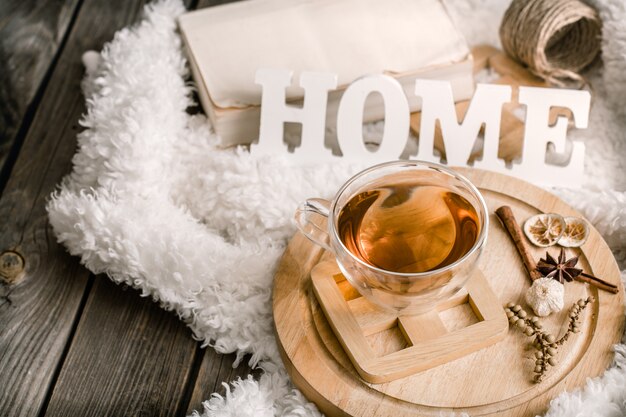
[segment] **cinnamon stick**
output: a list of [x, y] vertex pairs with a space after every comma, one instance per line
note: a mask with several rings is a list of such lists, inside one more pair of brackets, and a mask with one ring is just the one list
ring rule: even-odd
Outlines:
[[620, 291], [617, 286], [594, 276], [583, 272], [579, 275], [575, 277], [575, 280], [582, 282], [585, 282], [600, 289], [616, 294]]
[[542, 277], [542, 275], [536, 268], [536, 263], [530, 254], [528, 246], [523, 236], [522, 231], [514, 216], [513, 212], [509, 206], [503, 206], [494, 211], [508, 232], [512, 239], [516, 248], [522, 259], [523, 263], [529, 274], [532, 281]]

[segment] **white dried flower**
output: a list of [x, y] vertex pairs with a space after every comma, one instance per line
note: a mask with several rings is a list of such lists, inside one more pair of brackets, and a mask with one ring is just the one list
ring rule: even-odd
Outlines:
[[539, 278], [534, 281], [531, 287], [527, 290], [525, 298], [527, 303], [534, 311], [537, 316], [545, 317], [553, 312], [560, 312], [564, 305], [564, 285], [557, 281], [551, 278]]

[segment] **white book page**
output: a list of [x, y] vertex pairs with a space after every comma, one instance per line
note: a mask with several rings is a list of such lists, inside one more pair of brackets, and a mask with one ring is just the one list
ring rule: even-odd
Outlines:
[[[443, 66], [466, 59], [469, 53], [465, 40], [453, 24], [440, 0], [251, 0], [197, 11], [181, 16], [180, 24], [203, 78], [212, 102], [219, 107], [241, 107], [260, 104], [261, 88], [253, 82], [257, 68], [284, 68], [293, 70], [297, 80], [301, 71], [316, 71], [338, 73], [340, 86], [346, 86], [355, 79], [366, 74], [383, 73], [397, 75], [415, 72], [428, 67]], [[301, 98], [301, 89], [291, 87], [287, 95], [289, 99]]]

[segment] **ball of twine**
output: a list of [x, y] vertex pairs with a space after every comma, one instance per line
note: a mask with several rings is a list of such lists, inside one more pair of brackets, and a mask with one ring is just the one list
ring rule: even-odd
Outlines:
[[584, 82], [579, 72], [593, 61], [599, 52], [601, 45], [601, 22], [595, 10], [578, 0], [513, 0], [503, 18], [500, 28], [500, 37], [504, 50], [513, 58], [527, 65], [534, 74], [556, 85], [563, 85], [567, 81]]

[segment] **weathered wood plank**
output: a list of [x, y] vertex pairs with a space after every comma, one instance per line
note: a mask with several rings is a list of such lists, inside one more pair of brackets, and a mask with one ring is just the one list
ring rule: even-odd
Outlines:
[[[188, 382], [194, 364], [204, 352], [197, 349], [189, 331], [182, 323], [147, 299], [139, 300], [137, 293], [122, 298], [118, 293], [122, 290], [106, 280], [106, 284], [100, 283], [91, 293], [58, 380], [53, 390], [45, 415], [58, 416], [81, 414], [86, 415], [176, 415], [186, 410], [189, 398], [185, 394], [195, 380]], [[104, 327], [114, 316], [124, 322], [119, 326]], [[133, 321], [128, 323], [128, 317], [133, 317]]]
[[154, 416], [173, 416], [183, 406], [185, 385], [196, 353], [196, 342], [192, 339], [189, 331], [173, 313], [164, 311], [149, 298], [140, 298], [138, 291], [116, 285], [105, 276], [98, 276], [90, 294], [70, 348], [49, 402], [46, 416], [133, 416], [137, 415]]
[[187, 416], [194, 411], [203, 412], [202, 402], [208, 400], [213, 393], [217, 393], [221, 395], [225, 395], [226, 389], [222, 382], [230, 383], [238, 378], [245, 379], [250, 373], [257, 376], [262, 372], [258, 369], [252, 371], [247, 364], [247, 357], [237, 368], [233, 368], [233, 364], [236, 358], [235, 354], [224, 355], [216, 353], [213, 348], [209, 347], [203, 350], [204, 356], [196, 379], [194, 385], [192, 394], [187, 409]]
[[[73, 328], [80, 314], [88, 273], [67, 256], [50, 235], [43, 208], [45, 198], [62, 176], [69, 171], [77, 130], [76, 122], [84, 109], [78, 85], [83, 74], [79, 56], [86, 49], [97, 49], [110, 38], [114, 30], [127, 24], [135, 18], [140, 8], [139, 3], [88, 1], [78, 18], [67, 47], [52, 75], [28, 134], [3, 198], [0, 202], [0, 212], [7, 221], [0, 224], [0, 248], [15, 250], [23, 255], [27, 266], [23, 281], [18, 285], [0, 285], [0, 385], [4, 388], [0, 395], [0, 415], [38, 415], [50, 397], [49, 413], [72, 414], [78, 410], [62, 400], [63, 387], [76, 388], [82, 385], [73, 364], [80, 363], [74, 353], [68, 355], [68, 361], [61, 371], [62, 379], [52, 397], [46, 394], [54, 383], [64, 355], [64, 347], [72, 338]], [[186, 408], [183, 391], [189, 370], [174, 372], [172, 366], [161, 367], [159, 362], [151, 362], [159, 367], [159, 375], [167, 374], [166, 378], [176, 382], [167, 389], [173, 394], [167, 402], [149, 402], [153, 395], [142, 396], [141, 392], [153, 392], [160, 379], [151, 380], [152, 385], [125, 386], [119, 382], [128, 376], [128, 372], [104, 374], [105, 367], [90, 375], [96, 380], [117, 388], [124, 387], [125, 399], [104, 406], [119, 409], [149, 409], [151, 414]], [[231, 355], [214, 377], [211, 392], [223, 380], [230, 380], [248, 373], [244, 366], [233, 372]], [[159, 347], [177, 356], [181, 346], [187, 346], [184, 370], [189, 363], [189, 339], [183, 337], [184, 342]], [[160, 325], [159, 314], [165, 314], [152, 304], [146, 315], [146, 322]], [[29, 308], [38, 314], [28, 330], [24, 328], [24, 315]], [[118, 310], [125, 311], [135, 304], [136, 296], [123, 298]], [[71, 352], [77, 352], [88, 331], [81, 327], [76, 334], [76, 348]], [[102, 292], [97, 290], [88, 299], [95, 305], [100, 305]], [[97, 310], [89, 307], [88, 312], [81, 320], [91, 322], [100, 315], [89, 313]], [[110, 336], [115, 340], [119, 336], [113, 329]], [[128, 354], [133, 363], [139, 357]], [[179, 333], [184, 326], [176, 321]], [[201, 363], [209, 363], [209, 356]], [[171, 351], [166, 347], [178, 346]], [[20, 355], [14, 352], [27, 352]]]
[[0, 170], [4, 165], [10, 150], [17, 136], [28, 109], [35, 106], [35, 96], [53, 63], [73, 16], [79, 5], [79, 0], [3, 0], [0, 4], [0, 73], [0, 144]]
[[0, 388], [0, 415], [15, 416], [32, 416], [40, 413], [53, 383], [80, 310], [88, 279], [88, 272], [79, 266], [76, 259], [71, 259], [56, 242], [49, 229], [44, 208], [45, 200], [63, 176], [69, 172], [76, 144], [77, 122], [84, 108], [80, 87], [83, 70], [80, 58], [85, 49], [98, 49], [113, 36], [114, 31], [134, 21], [141, 10], [141, 2], [98, 0], [86, 0], [82, 6], [44, 92], [0, 201], [0, 251], [13, 250], [21, 254], [25, 260], [26, 268], [20, 283], [0, 283]]
[[[70, 260], [61, 248], [50, 245], [49, 251], [44, 252], [41, 260], [47, 271], [43, 272], [36, 264], [39, 260], [35, 257], [29, 257], [30, 267], [25, 280], [22, 284], [14, 286], [0, 286], [0, 388], [0, 416], [28, 416], [37, 415], [44, 401], [49, 386], [69, 335], [83, 295], [88, 276], [76, 261]], [[41, 233], [37, 233], [42, 245], [46, 245], [46, 237]], [[46, 262], [48, 256], [58, 259], [53, 264]]]

